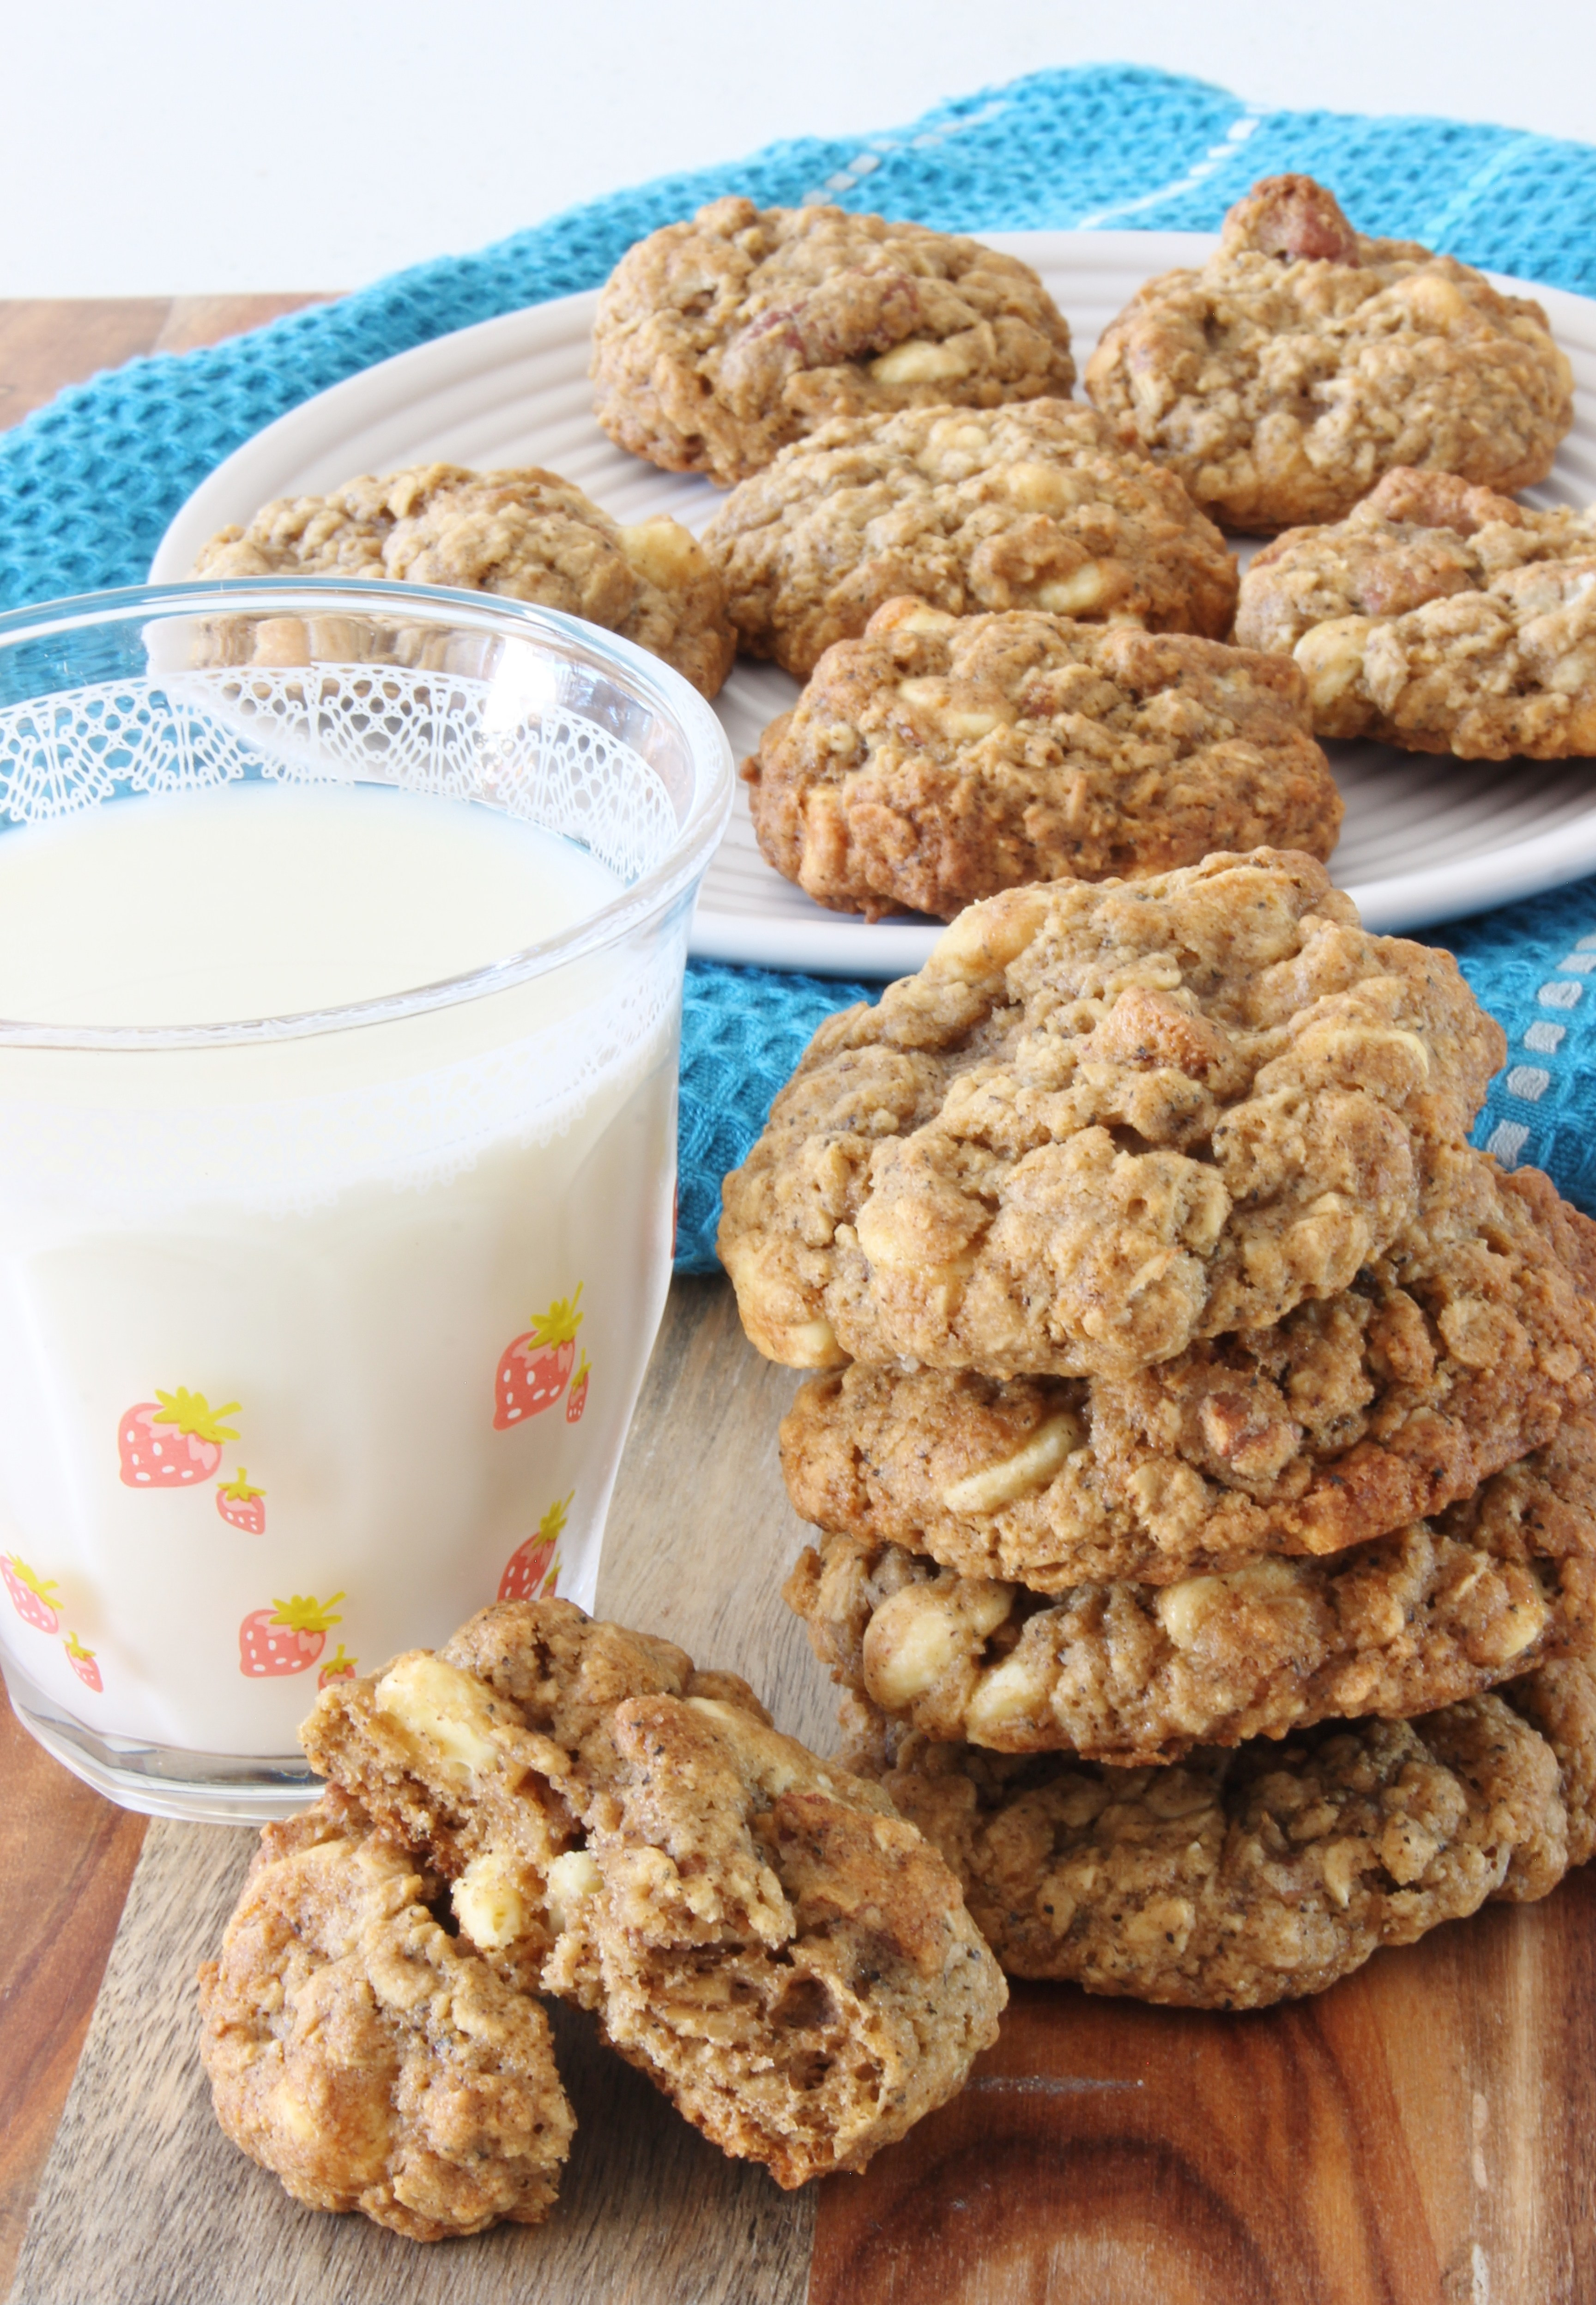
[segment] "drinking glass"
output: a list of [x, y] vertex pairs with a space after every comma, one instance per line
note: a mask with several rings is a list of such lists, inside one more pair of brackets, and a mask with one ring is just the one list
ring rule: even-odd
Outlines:
[[[0, 617], [0, 819], [7, 839], [74, 811], [106, 811], [105, 838], [123, 840], [199, 789], [239, 815], [238, 872], [250, 871], [250, 786], [395, 787], [475, 812], [495, 841], [547, 834], [573, 875], [603, 883], [576, 922], [549, 934], [530, 880], [523, 932], [488, 962], [437, 982], [394, 982], [348, 1005], [183, 1025], [0, 1022], [0, 1654], [15, 1712], [59, 1761], [122, 1805], [162, 1816], [250, 1823], [293, 1812], [316, 1792], [294, 1737], [318, 1685], [441, 1638], [485, 1603], [556, 1592], [591, 1605], [606, 1510], [667, 1285], [673, 1232], [677, 1050], [687, 931], [696, 890], [729, 810], [733, 762], [716, 717], [683, 680], [648, 653], [575, 619], [479, 594], [328, 579], [136, 587]], [[470, 898], [456, 870], [439, 898]]]

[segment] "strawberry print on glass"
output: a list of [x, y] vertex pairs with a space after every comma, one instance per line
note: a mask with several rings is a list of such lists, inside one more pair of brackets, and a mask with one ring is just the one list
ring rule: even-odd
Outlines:
[[57, 1579], [41, 1580], [21, 1557], [0, 1555], [0, 1573], [16, 1612], [29, 1626], [50, 1635], [57, 1633], [60, 1623], [60, 1602], [55, 1598]]
[[250, 1679], [276, 1678], [301, 1672], [315, 1665], [324, 1651], [326, 1632], [343, 1620], [333, 1612], [333, 1604], [347, 1596], [339, 1591], [322, 1604], [313, 1596], [293, 1596], [288, 1601], [275, 1600], [270, 1609], [260, 1608], [246, 1616], [240, 1629], [241, 1671]]
[[224, 1442], [239, 1438], [236, 1430], [221, 1421], [239, 1412], [240, 1404], [233, 1400], [212, 1411], [205, 1396], [180, 1387], [169, 1393], [157, 1389], [155, 1400], [134, 1405], [119, 1421], [119, 1438], [122, 1481], [130, 1487], [155, 1489], [190, 1485], [211, 1478], [221, 1465]]
[[576, 1336], [584, 1316], [579, 1308], [582, 1288], [580, 1283], [572, 1299], [556, 1299], [542, 1314], [534, 1314], [530, 1329], [514, 1340], [502, 1354], [496, 1376], [494, 1426], [498, 1431], [511, 1428], [552, 1406], [564, 1392], [576, 1359]]
[[497, 1597], [501, 1601], [548, 1597], [555, 1591], [554, 1580], [558, 1571], [557, 1549], [574, 1492], [551, 1504], [543, 1516], [534, 1535], [524, 1541], [511, 1557], [501, 1578]]

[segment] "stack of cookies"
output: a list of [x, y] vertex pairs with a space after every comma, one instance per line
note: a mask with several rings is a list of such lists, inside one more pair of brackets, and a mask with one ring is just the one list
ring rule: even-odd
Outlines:
[[1309, 1990], [1491, 1895], [1539, 1895], [1592, 1848], [1596, 1697], [1583, 1660], [1596, 1636], [1596, 1229], [1532, 1172], [1507, 1175], [1466, 1141], [1504, 1042], [1444, 952], [1371, 933], [1311, 858], [1261, 849], [1141, 880], [1019, 889], [965, 910], [920, 974], [822, 1027], [745, 1165], [727, 1179], [720, 1245], [750, 1336], [772, 1358], [814, 1370], [783, 1427], [783, 1467], [796, 1510], [824, 1532], [786, 1586], [818, 1652], [844, 1686], [853, 1765], [875, 1772], [961, 1874], [972, 1912], [1010, 1972], [1202, 2005], [1251, 2005]]

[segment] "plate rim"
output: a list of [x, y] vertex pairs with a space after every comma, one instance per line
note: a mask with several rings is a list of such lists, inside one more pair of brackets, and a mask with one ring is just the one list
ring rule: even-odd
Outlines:
[[[493, 370], [587, 335], [599, 290], [592, 288], [517, 308], [393, 353], [301, 401], [243, 441], [202, 479], [172, 516], [151, 559], [147, 582], [164, 583], [185, 576], [205, 539], [283, 490], [277, 473], [305, 435], [322, 430], [348, 406], [363, 423]], [[1544, 893], [1596, 871], [1596, 796], [1570, 821], [1466, 857], [1345, 886], [1371, 929], [1381, 932], [1415, 929]], [[939, 924], [864, 921], [822, 911], [815, 920], [764, 920], [700, 907], [692, 924], [689, 948], [700, 957], [815, 975], [879, 981], [921, 965], [941, 931]], [[1069, 259], [1091, 271], [1117, 271], [1133, 256], [1151, 273], [1200, 259], [1218, 243], [1217, 233], [1049, 230], [987, 231], [969, 236], [1044, 268]], [[1555, 326], [1583, 317], [1596, 344], [1596, 297], [1488, 270], [1493, 286], [1543, 302]]]

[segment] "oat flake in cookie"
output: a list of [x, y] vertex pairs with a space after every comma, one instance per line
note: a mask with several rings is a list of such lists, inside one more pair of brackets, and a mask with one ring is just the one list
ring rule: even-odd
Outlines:
[[796, 708], [765, 729], [758, 753], [743, 765], [755, 829], [766, 860], [823, 905], [875, 918], [902, 907], [950, 919], [967, 904], [1030, 881], [1143, 875], [1197, 862], [1211, 852], [1274, 845], [1328, 859], [1339, 830], [1343, 807], [1323, 754], [1310, 733], [1304, 683], [1285, 660], [1189, 636], [1084, 625], [1034, 610], [957, 619], [909, 599], [878, 609], [860, 640], [836, 643], [822, 658]]
[[568, 481], [539, 468], [481, 472], [437, 464], [353, 481], [327, 495], [279, 499], [263, 507], [245, 527], [222, 530], [199, 554], [192, 574], [211, 578], [323, 575], [414, 583], [479, 591], [575, 615], [620, 634], [667, 662], [708, 697], [717, 693], [730, 668], [735, 648], [720, 579], [689, 532], [667, 516], [623, 527]]
[[1183, 477], [1197, 503], [1225, 526], [1266, 534], [1303, 523], [1337, 520], [1393, 466], [1421, 466], [1507, 492], [1545, 479], [1573, 417], [1572, 372], [1537, 302], [1498, 293], [1476, 269], [1409, 242], [1368, 238], [1352, 228], [1329, 191], [1303, 175], [1264, 179], [1227, 216], [1219, 247], [1201, 268], [1177, 270], [1150, 280], [1104, 334], [1085, 370], [1087, 396], [1116, 423], [1120, 437]]
[[500, 1603], [478, 1614], [437, 1653], [410, 1652], [376, 1677], [328, 1688], [305, 1726], [306, 1753], [395, 1839], [449, 1883], [461, 1942], [513, 1985], [536, 1984], [595, 2012], [605, 2037], [726, 2152], [762, 2162], [784, 2187], [867, 2160], [961, 2087], [975, 2054], [994, 2039], [1006, 1989], [946, 1864], [877, 1789], [777, 1733], [736, 1675], [701, 1672], [672, 1643], [591, 1621], [568, 1603]]
[[334, 1790], [306, 1816], [267, 1827], [216, 1961], [200, 1970], [201, 2052], [218, 2121], [232, 2141], [278, 2177], [293, 2198], [324, 2210], [357, 2211], [417, 2241], [479, 2232], [504, 2219], [531, 2225], [549, 2214], [575, 2124], [559, 2080], [545, 2012], [446, 1930], [434, 1912], [443, 1884], [374, 1832], [359, 1807]]
[[1446, 953], [1361, 929], [1353, 905], [1311, 858], [1270, 851], [1225, 856], [1139, 882], [1061, 883], [1015, 890], [965, 910], [919, 973], [821, 1026], [747, 1161], [726, 1178], [718, 1244], [749, 1338], [771, 1358], [808, 1368], [904, 1359], [993, 1374], [1130, 1375], [1206, 1337], [1280, 1320], [1296, 1303], [1338, 1293], [1415, 1219], [1426, 1170], [1465, 1136], [1506, 1045]]
[[722, 573], [741, 646], [805, 679], [831, 643], [858, 635], [887, 600], [909, 594], [954, 616], [1023, 609], [1219, 638], [1228, 631], [1236, 596], [1237, 569], [1220, 536], [1173, 474], [1117, 446], [1113, 428], [1091, 410], [1065, 399], [1045, 398], [986, 412], [933, 406], [884, 417], [838, 419], [779, 455], [768, 469], [740, 485], [706, 528], [701, 543]]
[[1332, 1722], [1282, 1742], [1259, 1739], [1229, 1751], [1202, 1750], [1171, 1768], [1125, 1770], [1061, 1755], [1021, 1760], [903, 1734], [861, 1712], [852, 1761], [880, 1777], [899, 1811], [933, 1839], [961, 1878], [971, 1909], [1005, 1968], [1013, 1977], [1073, 1980], [1091, 1992], [1197, 2008], [1248, 2009], [1322, 1991], [1384, 1945], [1403, 1945], [1490, 1901], [1535, 1901], [1596, 1850], [1596, 1688], [1588, 1663], [1570, 1660], [1409, 1722]]
[[1208, 1340], [1126, 1379], [989, 1378], [963, 1370], [853, 1365], [803, 1385], [782, 1425], [782, 1464], [790, 1498], [802, 1518], [863, 1545], [900, 1544], [972, 1578], [1017, 1581], [1043, 1595], [1099, 1580], [1159, 1586], [1244, 1568], [1264, 1557], [1330, 1555], [1440, 1511], [1555, 1435], [1562, 1420], [1596, 1396], [1596, 1224], [1568, 1205], [1536, 1170], [1503, 1174], [1488, 1156], [1463, 1148], [1438, 1161], [1418, 1224], [1340, 1295], [1304, 1302], [1278, 1323]]
[[1046, 1597], [1009, 1584], [963, 1578], [898, 1546], [863, 1549], [836, 1536], [802, 1555], [785, 1590], [819, 1654], [845, 1686], [927, 1736], [1014, 1753], [1066, 1749], [1122, 1763], [1172, 1761], [1198, 1745], [1283, 1735], [1329, 1717], [1405, 1717], [1479, 1693], [1536, 1663], [1588, 1649], [1596, 1633], [1596, 1431], [1582, 1415], [1536, 1451], [1433, 1520], [1322, 1561], [1273, 1559], [1160, 1587], [1098, 1583]]
[[1292, 654], [1307, 678], [1314, 728], [1326, 737], [1371, 738], [1413, 750], [1497, 760], [1516, 755], [1544, 759], [1596, 754], [1596, 509], [1537, 511], [1447, 476], [1403, 469], [1391, 472], [1342, 523], [1287, 532], [1255, 557], [1242, 585], [1236, 630], [1244, 645]]
[[728, 196], [634, 245], [601, 291], [595, 323], [593, 365], [598, 420], [617, 444], [671, 471], [700, 471], [726, 486], [765, 467], [779, 449], [831, 419], [943, 403], [984, 408], [1045, 395], [1067, 396], [1075, 379], [1066, 323], [1034, 272], [1022, 262], [970, 239], [828, 207], [760, 210], [749, 200]]

